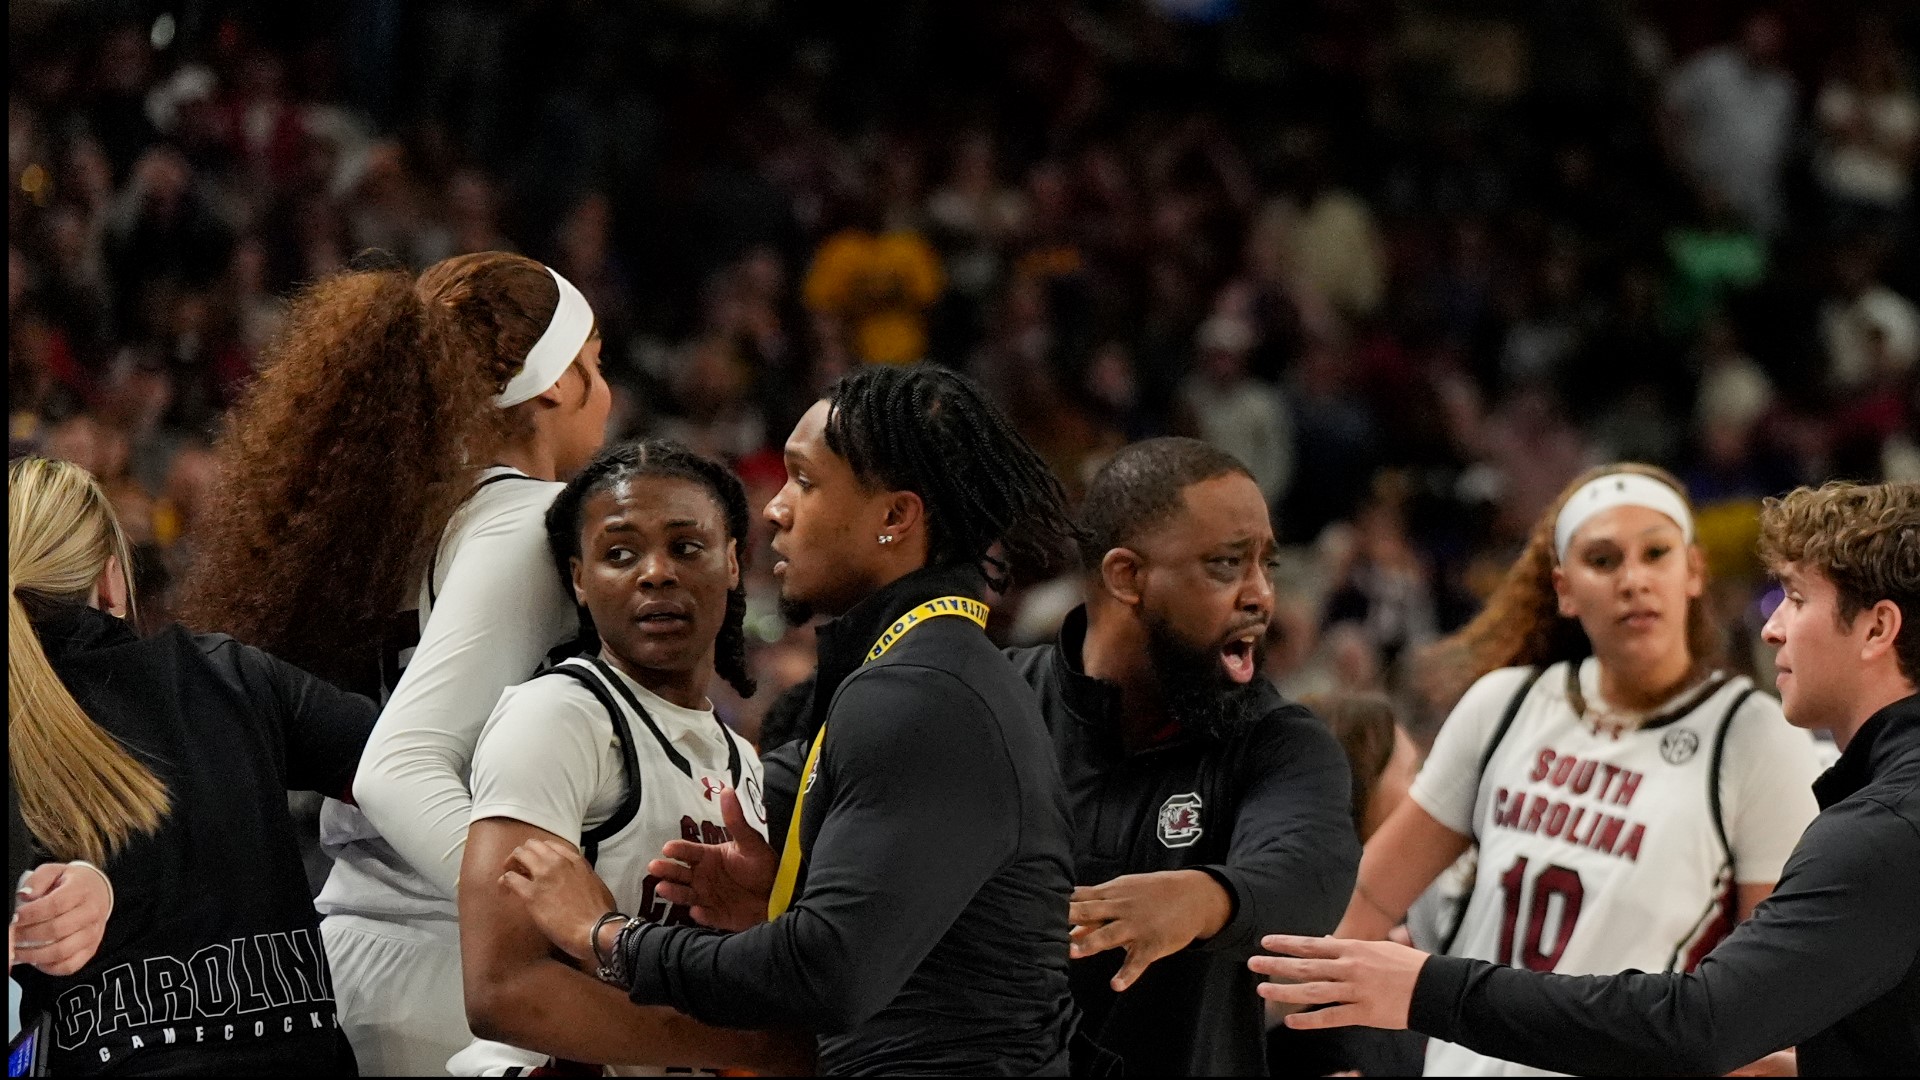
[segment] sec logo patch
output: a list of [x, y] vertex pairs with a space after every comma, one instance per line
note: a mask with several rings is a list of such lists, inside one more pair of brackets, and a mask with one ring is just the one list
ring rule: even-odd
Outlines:
[[1680, 765], [1690, 760], [1697, 752], [1700, 741], [1698, 736], [1694, 731], [1681, 729], [1669, 731], [1662, 736], [1660, 747], [1660, 752], [1663, 759], [1671, 765]]
[[1182, 848], [1193, 845], [1201, 837], [1203, 830], [1201, 817], [1202, 801], [1196, 792], [1171, 796], [1161, 807], [1158, 815], [1157, 832], [1160, 842], [1167, 848]]

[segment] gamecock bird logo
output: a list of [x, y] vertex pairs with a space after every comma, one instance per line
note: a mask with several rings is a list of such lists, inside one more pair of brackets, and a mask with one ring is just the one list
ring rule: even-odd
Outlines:
[[1203, 833], [1201, 814], [1202, 800], [1195, 792], [1171, 796], [1159, 810], [1157, 831], [1160, 842], [1168, 848], [1183, 848], [1196, 843]]

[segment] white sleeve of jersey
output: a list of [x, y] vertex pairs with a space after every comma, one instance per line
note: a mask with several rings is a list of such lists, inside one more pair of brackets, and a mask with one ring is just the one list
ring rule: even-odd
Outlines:
[[1811, 786], [1821, 770], [1820, 760], [1810, 732], [1790, 726], [1775, 698], [1760, 692], [1749, 697], [1727, 732], [1721, 775], [1723, 820], [1734, 855], [1739, 884], [1769, 884], [1777, 882], [1786, 860], [1819, 810]]
[[531, 677], [551, 649], [577, 632], [577, 614], [570, 595], [561, 589], [547, 546], [543, 517], [558, 484], [511, 483], [494, 486], [467, 506], [439, 588], [420, 641], [365, 748], [354, 788], [360, 807], [382, 836], [417, 872], [449, 898], [455, 895], [472, 805], [467, 784], [470, 763], [480, 732], [506, 687]]
[[585, 825], [595, 824], [593, 810], [604, 808], [609, 790], [616, 806], [624, 789], [612, 724], [599, 700], [568, 677], [552, 676], [506, 690], [481, 735], [472, 764], [472, 821], [493, 817], [512, 818], [577, 843]]
[[1515, 667], [1496, 670], [1475, 681], [1452, 711], [1436, 737], [1432, 750], [1410, 787], [1410, 797], [1435, 820], [1463, 836], [1473, 836], [1473, 822], [1481, 776], [1479, 770], [1490, 739], [1515, 694], [1528, 677], [1530, 668]]

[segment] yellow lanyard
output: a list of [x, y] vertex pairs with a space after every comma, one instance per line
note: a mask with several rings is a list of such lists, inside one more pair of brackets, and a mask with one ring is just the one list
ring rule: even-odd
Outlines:
[[[824, 723], [812, 742], [802, 773], [802, 783], [793, 807], [784, 847], [768, 907], [768, 919], [778, 918], [790, 906], [803, 854], [801, 847], [801, 824], [804, 801], [816, 778], [819, 756], [827, 733]], [[923, 622], [940, 616], [957, 616], [966, 618], [985, 629], [989, 611], [988, 605], [968, 597], [946, 596], [922, 604], [905, 614], [889, 626], [871, 648], [863, 663], [872, 662], [885, 654], [912, 629]]]

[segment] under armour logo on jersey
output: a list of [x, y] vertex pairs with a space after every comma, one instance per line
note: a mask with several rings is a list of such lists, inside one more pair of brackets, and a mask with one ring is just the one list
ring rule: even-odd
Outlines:
[[717, 793], [723, 790], [725, 786], [712, 778], [703, 776], [701, 780], [704, 790], [704, 796], [708, 801], [712, 801]]
[[1157, 834], [1162, 844], [1169, 848], [1181, 848], [1193, 845], [1201, 837], [1203, 830], [1201, 819], [1202, 800], [1195, 792], [1171, 796], [1161, 807], [1158, 815]]
[[1671, 765], [1680, 765], [1690, 760], [1696, 753], [1700, 744], [1699, 736], [1691, 730], [1678, 729], [1666, 732], [1661, 739], [1660, 752], [1663, 759]]

